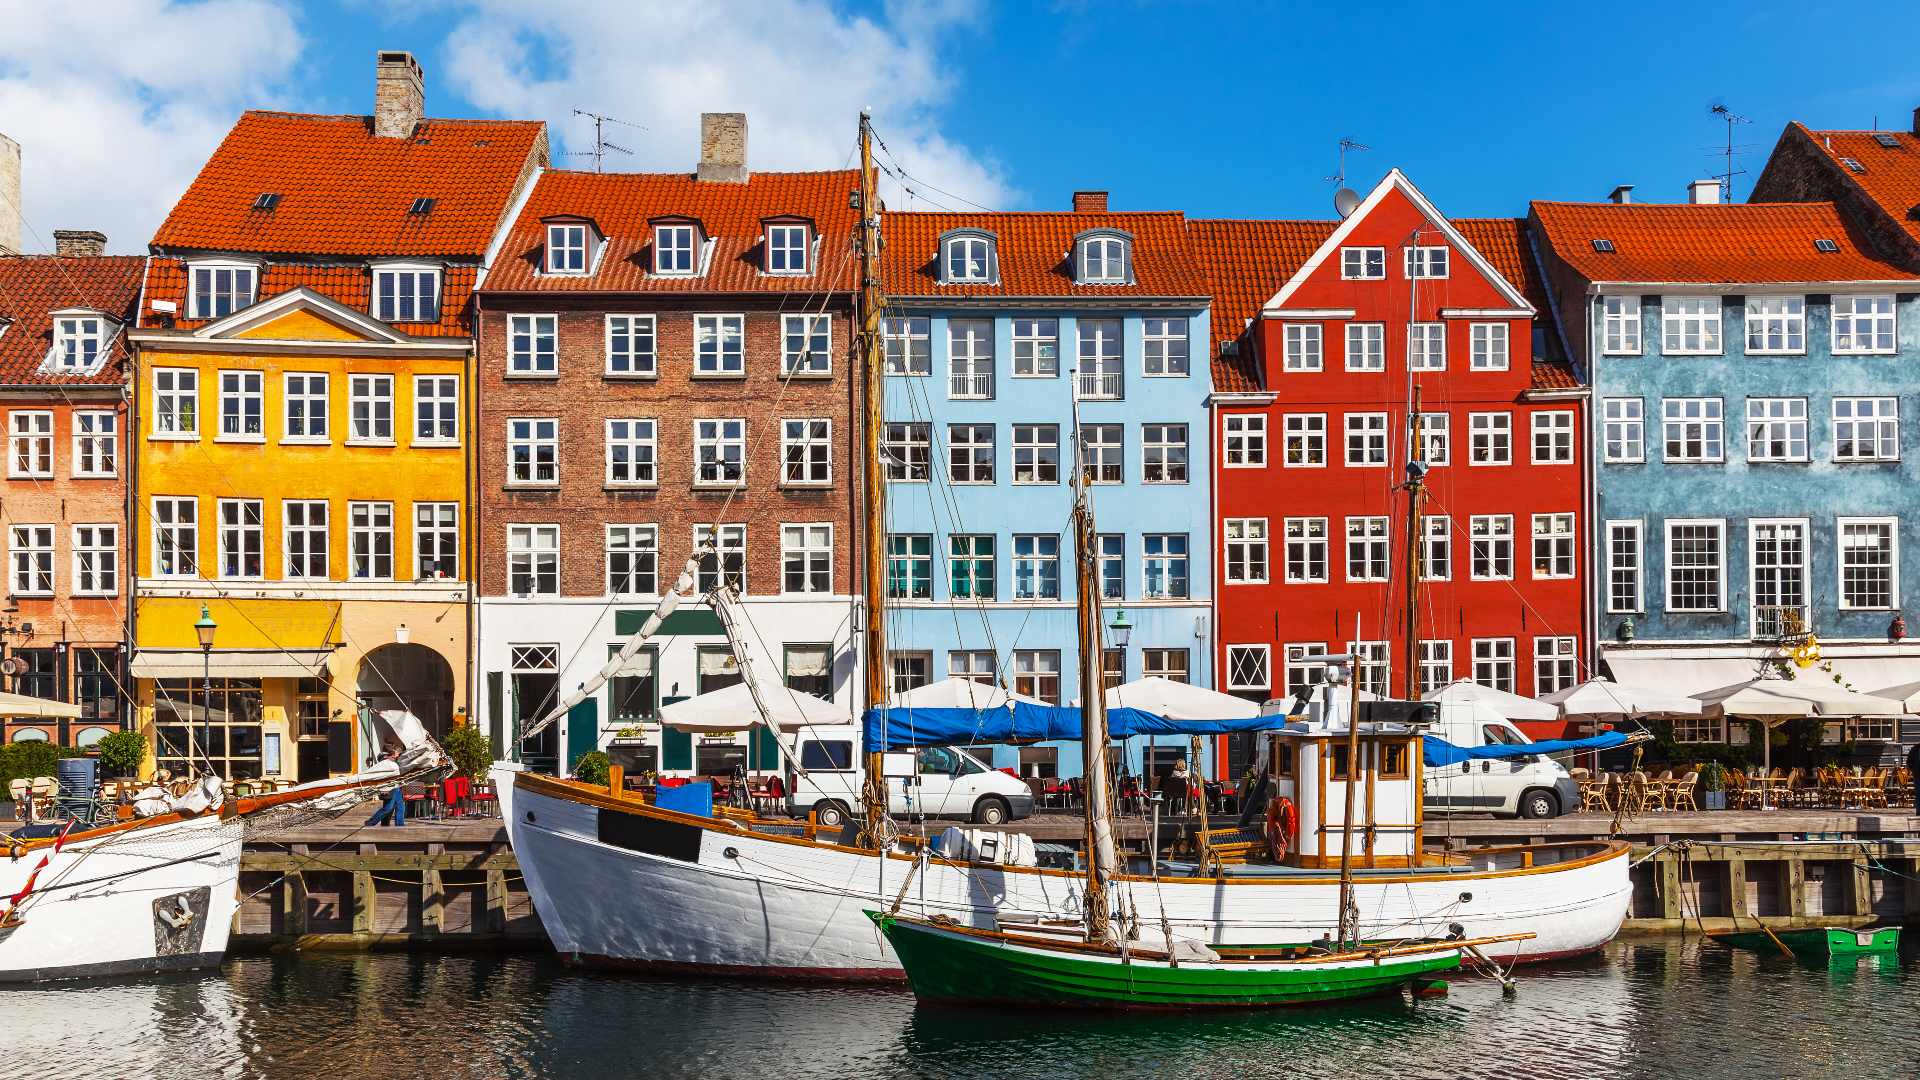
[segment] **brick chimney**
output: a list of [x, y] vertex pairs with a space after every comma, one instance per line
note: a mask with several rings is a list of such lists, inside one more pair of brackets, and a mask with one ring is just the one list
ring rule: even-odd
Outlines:
[[104, 255], [107, 237], [101, 232], [90, 230], [53, 230], [56, 254], [65, 257], [99, 257]]
[[1616, 186], [1609, 195], [1608, 199], [1611, 203], [1623, 205], [1632, 203], [1632, 193], [1634, 185], [1630, 184], [1622, 184]]
[[1078, 190], [1073, 193], [1073, 210], [1077, 213], [1104, 213], [1108, 211], [1108, 192], [1103, 190]]
[[1703, 179], [1690, 182], [1688, 186], [1688, 203], [1697, 205], [1716, 204], [1721, 203], [1721, 182], [1717, 179]]
[[0, 253], [18, 253], [21, 249], [22, 220], [20, 211], [22, 154], [20, 145], [4, 135], [0, 135]]
[[1920, 136], [1920, 106], [1916, 106], [1913, 112], [1912, 131], [1916, 136]]
[[424, 114], [424, 78], [419, 64], [410, 52], [381, 50], [377, 53], [374, 119], [375, 136], [386, 138], [410, 138]]
[[744, 183], [748, 180], [747, 157], [747, 116], [743, 113], [710, 113], [701, 113], [701, 131], [700, 154], [696, 177], [701, 182]]

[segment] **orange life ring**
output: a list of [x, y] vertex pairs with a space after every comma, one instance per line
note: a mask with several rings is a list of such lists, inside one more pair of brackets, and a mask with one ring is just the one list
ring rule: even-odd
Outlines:
[[1276, 862], [1282, 861], [1294, 843], [1298, 829], [1298, 816], [1294, 804], [1286, 796], [1277, 796], [1267, 802], [1265, 835], [1272, 859]]

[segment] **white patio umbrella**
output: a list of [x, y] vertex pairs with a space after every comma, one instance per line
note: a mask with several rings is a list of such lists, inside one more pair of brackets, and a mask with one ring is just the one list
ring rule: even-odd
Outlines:
[[[752, 689], [744, 682], [660, 707], [658, 718], [663, 726], [690, 732], [737, 732], [764, 722], [755, 703]], [[842, 725], [852, 722], [847, 707], [791, 689], [779, 683], [761, 679], [757, 685], [773, 726], [784, 733], [812, 726]]]
[[32, 719], [80, 719], [82, 714], [81, 707], [77, 704], [54, 701], [13, 693], [0, 692], [0, 717]]
[[1542, 700], [1558, 707], [1563, 718], [1569, 720], [1601, 720], [1614, 717], [1627, 718], [1651, 715], [1699, 715], [1703, 708], [1702, 701], [1682, 695], [1641, 686], [1617, 683], [1607, 678], [1596, 677], [1578, 685], [1543, 696]]
[[[1787, 720], [1812, 716], [1901, 715], [1905, 707], [1901, 702], [1852, 691], [1825, 678], [1786, 679], [1774, 678], [1755, 678], [1694, 696], [1720, 715], [1760, 720], [1768, 730]], [[1763, 771], [1770, 773], [1770, 735], [1763, 740]]]
[[1509, 720], [1550, 721], [1560, 718], [1560, 710], [1558, 706], [1536, 699], [1521, 696], [1461, 679], [1425, 695], [1423, 699], [1447, 704], [1477, 704], [1490, 707]]
[[889, 708], [964, 708], [978, 711], [1005, 707], [1012, 702], [1040, 705], [1045, 703], [1035, 698], [1010, 692], [987, 682], [966, 678], [950, 677], [893, 695], [889, 702]]
[[1106, 690], [1103, 696], [1107, 708], [1133, 708], [1177, 720], [1229, 720], [1253, 718], [1261, 714], [1261, 704], [1249, 700], [1157, 676], [1149, 676]]

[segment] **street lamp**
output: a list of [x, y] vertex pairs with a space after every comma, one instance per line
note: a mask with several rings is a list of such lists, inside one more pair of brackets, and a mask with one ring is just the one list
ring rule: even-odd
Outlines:
[[[217, 626], [207, 605], [203, 603], [202, 610], [194, 628], [203, 653], [202, 724], [207, 726], [209, 737], [211, 722], [211, 695], [210, 658]], [[189, 725], [189, 744], [190, 766], [193, 749], [193, 727]]]

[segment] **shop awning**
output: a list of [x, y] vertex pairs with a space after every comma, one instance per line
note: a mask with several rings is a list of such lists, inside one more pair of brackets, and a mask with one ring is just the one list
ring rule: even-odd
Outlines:
[[55, 701], [11, 693], [0, 693], [0, 718], [15, 719], [80, 719], [82, 714], [80, 705]]
[[[1763, 676], [1777, 660], [1767, 656], [1677, 655], [1681, 649], [1639, 649], [1603, 646], [1603, 656], [1617, 681], [1690, 697], [1742, 683]], [[1838, 648], [1828, 647], [1819, 667], [1806, 672], [1831, 683], [1838, 674], [1841, 684], [1861, 693], [1903, 698], [1902, 694], [1879, 694], [1883, 690], [1920, 682], [1920, 652], [1903, 655], [1847, 655]]]
[[134, 678], [173, 679], [200, 678], [204, 670], [215, 677], [238, 678], [303, 678], [324, 676], [331, 649], [281, 650], [213, 650], [210, 657], [204, 660], [201, 651], [192, 649], [140, 649], [130, 660], [130, 673]]

